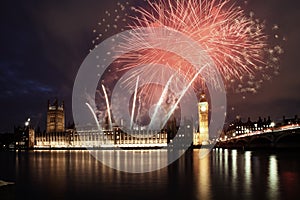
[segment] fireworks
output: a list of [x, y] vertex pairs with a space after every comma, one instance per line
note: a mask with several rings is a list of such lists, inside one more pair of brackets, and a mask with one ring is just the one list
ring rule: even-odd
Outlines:
[[[267, 36], [266, 23], [262, 20], [256, 19], [253, 11], [249, 15], [240, 7], [230, 2], [230, 0], [221, 1], [217, 0], [177, 0], [173, 1], [169, 0], [152, 2], [148, 0], [146, 5], [140, 3], [140, 7], [132, 7], [128, 3], [124, 4], [118, 3], [118, 9], [105, 12], [106, 16], [98, 24], [101, 31], [94, 29], [93, 31], [96, 35], [93, 45], [105, 38], [105, 34], [117, 33], [129, 29], [133, 32], [132, 36], [125, 38], [125, 42], [122, 47], [118, 49], [122, 54], [122, 48], [125, 53], [115, 61], [106, 75], [101, 77], [101, 83], [105, 82], [106, 87], [113, 87], [120, 78], [130, 70], [136, 68], [127, 79], [122, 80], [124, 85], [130, 90], [134, 90], [136, 86], [136, 78], [142, 74], [147, 74], [148, 81], [151, 82], [158, 77], [169, 80], [169, 76], [164, 73], [165, 70], [157, 70], [157, 66], [164, 66], [173, 70], [175, 73], [180, 74], [188, 81], [193, 80], [192, 86], [197, 94], [203, 89], [203, 85], [210, 81], [211, 82], [215, 80], [214, 76], [216, 71], [205, 70], [204, 73], [210, 73], [203, 78], [203, 74], [195, 79], [197, 72], [191, 63], [174, 52], [162, 50], [153, 45], [158, 40], [162, 42], [164, 35], [157, 32], [157, 28], [164, 28], [176, 31], [186, 36], [197, 43], [213, 61], [226, 84], [227, 88], [231, 87], [237, 92], [247, 92], [256, 93], [265, 80], [270, 80], [272, 74], [278, 74], [279, 64], [279, 57], [283, 52], [282, 48], [278, 45], [270, 46], [270, 40], [276, 40], [276, 44], [281, 36], [277, 33], [272, 37]], [[140, 28], [147, 28], [150, 32], [148, 37], [142, 37], [138, 34], [133, 34]], [[143, 87], [143, 93], [150, 95], [157, 93], [161, 93], [160, 88], [153, 92], [153, 87]], [[166, 46], [171, 47], [183, 45], [176, 41], [170, 41], [166, 40]], [[137, 47], [142, 45], [144, 48], [132, 51], [132, 44]], [[279, 26], [275, 25], [270, 29], [274, 32], [278, 32]], [[149, 67], [140, 70], [135, 67], [146, 65]], [[194, 52], [186, 52], [184, 44], [182, 50], [187, 55]], [[171, 83], [173, 88], [176, 87], [176, 79]], [[98, 102], [104, 102], [102, 97]], [[138, 108], [131, 107], [133, 111]], [[129, 54], [127, 49], [131, 49]], [[208, 76], [210, 80], [206, 80]]]
[[[92, 43], [95, 47], [83, 62], [75, 81], [73, 92], [73, 114], [75, 123], [82, 126], [91, 125], [90, 120], [95, 121], [99, 132], [106, 130], [117, 130], [118, 134], [123, 132], [133, 138], [143, 138], [147, 140], [158, 134], [168, 131], [168, 162], [172, 162], [182, 154], [177, 151], [189, 147], [193, 140], [193, 135], [199, 126], [197, 121], [198, 113], [197, 107], [199, 91], [206, 87], [208, 92], [209, 110], [210, 121], [209, 126], [210, 136], [217, 138], [221, 132], [227, 113], [225, 85], [235, 84], [238, 92], [256, 92], [262, 82], [270, 78], [268, 70], [278, 71], [278, 56], [284, 52], [279, 45], [269, 46], [269, 38], [280, 39], [280, 34], [275, 34], [273, 38], [266, 35], [266, 27], [264, 22], [255, 18], [253, 12], [248, 16], [242, 9], [226, 0], [157, 0], [153, 2], [148, 0], [146, 5], [144, 1], [139, 1], [140, 7], [131, 7], [128, 3], [124, 4], [118, 3], [118, 8], [112, 11], [105, 11], [105, 17], [98, 23], [99, 27], [94, 29], [95, 39]], [[109, 162], [108, 166], [120, 169], [119, 163]], [[115, 134], [111, 134], [109, 141], [116, 141]], [[274, 25], [272, 30], [277, 32], [280, 26]], [[150, 160], [143, 163], [149, 166]], [[152, 160], [158, 158], [150, 156]], [[96, 157], [105, 163], [102, 158]]]
[[[223, 1], [211, 0], [178, 0], [174, 1], [168, 0], [166, 1], [152, 2], [148, 1], [150, 8], [139, 7], [134, 9], [138, 15], [133, 18], [130, 28], [134, 30], [136, 28], [145, 27], [149, 28], [162, 27], [173, 29], [186, 35], [196, 41], [214, 61], [219, 71], [227, 83], [233, 83], [237, 80], [243, 82], [242, 87], [237, 87], [238, 91], [256, 92], [263, 80], [271, 79], [267, 71], [273, 70], [276, 75], [278, 72], [278, 56], [283, 52], [280, 46], [270, 47], [268, 44], [268, 38], [265, 32], [265, 22], [254, 18], [253, 11], [248, 17], [240, 7], [232, 5], [228, 0]], [[124, 70], [138, 65], [156, 63], [166, 64], [185, 72], [185, 76], [192, 77], [196, 73], [190, 70], [190, 64], [176, 55], [169, 52], [164, 52], [151, 46], [149, 40], [155, 40], [158, 38], [147, 38], [149, 44], [148, 49], [123, 56]], [[141, 38], [129, 38], [128, 44], [135, 42], [145, 43], [145, 41], [138, 40]], [[276, 24], [273, 30], [278, 29]]]

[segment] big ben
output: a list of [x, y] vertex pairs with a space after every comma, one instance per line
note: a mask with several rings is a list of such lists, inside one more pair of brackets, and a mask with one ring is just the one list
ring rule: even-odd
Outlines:
[[199, 132], [194, 134], [194, 139], [193, 141], [195, 146], [208, 144], [209, 140], [209, 127], [208, 129], [209, 111], [208, 102], [206, 98], [206, 96], [204, 92], [202, 92], [200, 96], [200, 99], [198, 105], [199, 126]]

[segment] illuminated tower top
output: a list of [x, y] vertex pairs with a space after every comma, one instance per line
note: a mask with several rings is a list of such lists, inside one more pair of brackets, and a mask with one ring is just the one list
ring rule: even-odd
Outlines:
[[200, 104], [202, 102], [207, 102], [206, 96], [203, 90], [202, 93], [200, 95], [200, 102], [199, 100]]
[[201, 117], [200, 116], [202, 115], [206, 115], [205, 118], [207, 118], [207, 122], [208, 120], [208, 102], [206, 98], [206, 96], [204, 92], [203, 90], [202, 93], [200, 95], [200, 99], [198, 105], [199, 110], [198, 110], [199, 112], [199, 121]]
[[207, 144], [209, 140], [209, 127], [208, 129], [209, 121], [208, 123], [209, 117], [209, 107], [208, 102], [205, 95], [204, 91], [203, 91], [200, 96], [200, 99], [198, 105], [199, 124], [200, 141], [198, 142], [203, 145], [203, 144]]
[[65, 130], [65, 125], [64, 106], [64, 102], [63, 102], [59, 105], [58, 101], [56, 99], [53, 104], [50, 104], [50, 101], [48, 101], [47, 121], [47, 130], [46, 128], [47, 133], [56, 132], [64, 132]]

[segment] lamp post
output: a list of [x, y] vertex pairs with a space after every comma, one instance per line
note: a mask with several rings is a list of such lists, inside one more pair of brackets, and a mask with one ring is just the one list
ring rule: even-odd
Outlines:
[[30, 121], [31, 119], [29, 117], [25, 123], [25, 127], [28, 127], [30, 125]]
[[274, 128], [276, 124], [274, 123], [276, 122], [271, 122], [270, 125], [272, 132], [274, 131]]

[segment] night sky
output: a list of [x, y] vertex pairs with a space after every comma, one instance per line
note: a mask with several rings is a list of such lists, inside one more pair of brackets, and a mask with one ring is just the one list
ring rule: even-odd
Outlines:
[[[104, 16], [106, 10], [114, 10], [117, 4], [116, 0], [103, 1], [97, 0], [67, 0], [63, 1], [53, 0], [36, 0], [18, 1], [2, 0], [0, 4], [0, 91], [1, 114], [0, 132], [12, 132], [14, 125], [22, 125], [27, 118], [31, 118], [33, 127], [45, 127], [47, 100], [57, 98], [65, 101], [67, 112], [66, 122], [72, 122], [71, 100], [73, 84], [78, 70], [82, 62], [93, 46], [92, 41], [95, 37], [93, 31], [97, 24]], [[279, 0], [249, 0], [246, 9], [254, 11], [256, 16], [262, 19], [266, 19], [267, 26], [272, 27], [275, 23], [280, 27], [279, 36], [288, 39], [281, 44], [285, 52], [281, 57], [280, 66], [280, 74], [272, 77], [270, 81], [264, 83], [261, 89], [255, 94], [236, 94], [228, 91], [228, 109], [229, 121], [239, 114], [244, 120], [249, 116], [254, 118], [271, 116], [272, 120], [279, 121], [283, 116], [294, 117], [297, 113], [300, 117], [300, 64], [299, 60], [300, 32], [300, 2], [289, 0], [285, 1]], [[141, 4], [141, 0], [129, 1], [132, 6], [137, 2]], [[106, 37], [111, 36], [107, 33]]]

